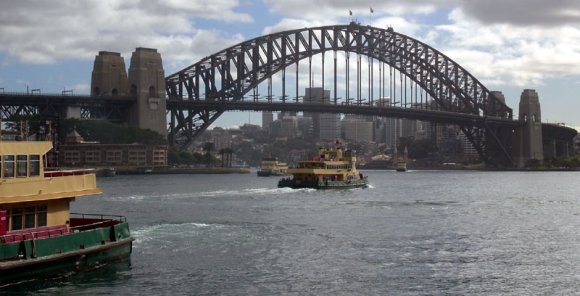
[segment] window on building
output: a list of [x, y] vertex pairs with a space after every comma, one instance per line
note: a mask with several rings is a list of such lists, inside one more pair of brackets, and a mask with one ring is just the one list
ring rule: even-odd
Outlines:
[[16, 208], [11, 210], [11, 217], [12, 225], [11, 230], [19, 230], [23, 229], [23, 209], [21, 208]]
[[24, 228], [35, 228], [35, 217], [36, 219], [35, 212], [35, 207], [28, 207], [24, 208]]
[[146, 150], [140, 150], [134, 149], [136, 150], [129, 150], [128, 153], [128, 163], [131, 165], [143, 165], [147, 164], [147, 155]]
[[29, 175], [32, 176], [39, 176], [40, 172], [40, 156], [38, 155], [30, 155], [29, 166]]
[[17, 208], [13, 208], [11, 211], [11, 231], [34, 228], [42, 227], [47, 225], [47, 205], [42, 205], [44, 206]]
[[28, 165], [27, 161], [28, 159], [27, 155], [17, 155], [17, 177], [27, 177], [28, 173]]
[[65, 151], [64, 156], [64, 160], [65, 164], [70, 165], [76, 165], [80, 164], [80, 159], [81, 161], [80, 155], [80, 151], [72, 150], [70, 151]]
[[36, 226], [39, 227], [46, 226], [47, 224], [47, 206], [38, 206], [36, 209]]
[[99, 150], [89, 150], [85, 151], [85, 162], [91, 164], [97, 164], [101, 162], [101, 151]]
[[4, 169], [3, 174], [4, 174], [4, 178], [13, 178], [14, 176], [14, 156], [12, 155], [7, 155], [3, 156]]
[[152, 160], [154, 165], [165, 165], [167, 156], [166, 155], [166, 151], [161, 149], [157, 149], [153, 150], [153, 160]]
[[109, 150], [107, 151], [106, 152], [106, 162], [109, 164], [118, 164], [122, 163], [122, 150]]

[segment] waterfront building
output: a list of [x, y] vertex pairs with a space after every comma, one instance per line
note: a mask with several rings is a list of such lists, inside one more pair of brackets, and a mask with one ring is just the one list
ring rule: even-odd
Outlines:
[[232, 144], [232, 136], [229, 130], [227, 130], [220, 128], [214, 128], [211, 132], [212, 140], [214, 145], [214, 149], [215, 151], [219, 151], [226, 148], [231, 148]]
[[167, 166], [168, 150], [167, 145], [124, 144], [103, 144], [96, 142], [85, 142], [77, 132], [73, 130], [67, 136], [64, 144], [58, 146], [58, 162], [60, 166], [77, 167], [91, 167], [95, 168], [104, 167], [108, 167], [132, 169], [137, 168], [146, 167], [150, 168]]
[[167, 145], [122, 144], [79, 143], [81, 144], [67, 144], [59, 146], [59, 163], [64, 166], [75, 167], [103, 167], [126, 168], [155, 167], [160, 167], [167, 166]]
[[471, 142], [463, 132], [458, 133], [458, 138], [460, 141], [463, 157], [463, 158], [467, 160], [478, 159], [479, 155], [477, 151]]

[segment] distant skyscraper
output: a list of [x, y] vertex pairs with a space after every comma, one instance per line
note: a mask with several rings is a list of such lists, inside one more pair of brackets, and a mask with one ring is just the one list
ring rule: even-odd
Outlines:
[[267, 132], [269, 133], [270, 131], [270, 127], [273, 121], [273, 113], [270, 111], [262, 111], [262, 129]]
[[286, 116], [281, 119], [280, 129], [279, 129], [278, 133], [278, 137], [282, 137], [288, 139], [292, 139], [297, 137], [299, 132], [298, 127], [298, 121], [297, 117], [293, 116]]
[[373, 141], [373, 125], [372, 118], [368, 116], [352, 115], [346, 115], [341, 122], [341, 124], [343, 131], [344, 139], [349, 141], [358, 142], [369, 142]]
[[[334, 140], [340, 137], [340, 114], [320, 113], [311, 113], [305, 112], [304, 117], [311, 117], [313, 122], [313, 136], [320, 140]], [[304, 104], [330, 104], [330, 91], [318, 87], [316, 88], [306, 88], [305, 91]]]
[[[393, 148], [397, 145], [402, 134], [402, 120], [397, 118], [384, 117], [380, 117], [375, 119], [375, 141], [378, 143], [385, 143], [388, 148]], [[376, 105], [382, 107], [387, 107], [391, 105], [391, 99], [387, 97], [379, 99], [375, 103]]]

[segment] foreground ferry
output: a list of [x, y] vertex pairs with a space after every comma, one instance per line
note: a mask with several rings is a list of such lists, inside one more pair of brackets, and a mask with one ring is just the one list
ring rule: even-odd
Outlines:
[[345, 188], [366, 187], [368, 183], [367, 177], [362, 175], [356, 168], [356, 156], [354, 151], [348, 150], [344, 150], [342, 146], [338, 146], [330, 149], [320, 147], [319, 154], [320, 155], [309, 160], [299, 161], [297, 168], [288, 168], [288, 173], [293, 175], [292, 178], [284, 178], [279, 181], [278, 187], [302, 188], [328, 189], [333, 188]]
[[98, 267], [107, 262], [128, 257], [131, 253], [133, 240], [125, 217], [96, 214], [75, 214], [69, 212], [70, 204], [77, 197], [102, 193], [96, 185], [96, 178], [92, 170], [47, 170], [44, 166], [46, 154], [52, 147], [51, 142], [36, 142], [20, 141], [16, 142], [0, 141], [0, 286], [18, 280], [25, 280], [61, 272], [68, 272]]
[[264, 177], [269, 176], [282, 176], [287, 174], [288, 166], [286, 163], [280, 162], [275, 158], [271, 157], [267, 158], [263, 158], [261, 162], [260, 168], [261, 169], [257, 171], [257, 175], [260, 176]]

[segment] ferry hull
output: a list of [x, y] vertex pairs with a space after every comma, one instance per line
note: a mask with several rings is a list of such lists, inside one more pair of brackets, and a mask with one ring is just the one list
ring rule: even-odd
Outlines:
[[28, 280], [43, 277], [48, 277], [96, 268], [109, 262], [122, 260], [129, 257], [132, 251], [132, 243], [134, 239], [130, 236], [127, 223], [122, 223], [109, 227], [89, 230], [48, 238], [29, 240], [7, 244], [0, 244], [0, 256], [4, 259], [0, 261], [0, 286], [16, 282], [20, 280]]
[[284, 188], [286, 187], [296, 189], [304, 188], [321, 189], [340, 189], [359, 188], [363, 188], [368, 186], [368, 182], [366, 177], [359, 180], [353, 180], [349, 182], [339, 181], [327, 181], [323, 182], [313, 181], [306, 181], [290, 179], [283, 179], [279, 181], [278, 186], [280, 188]]

